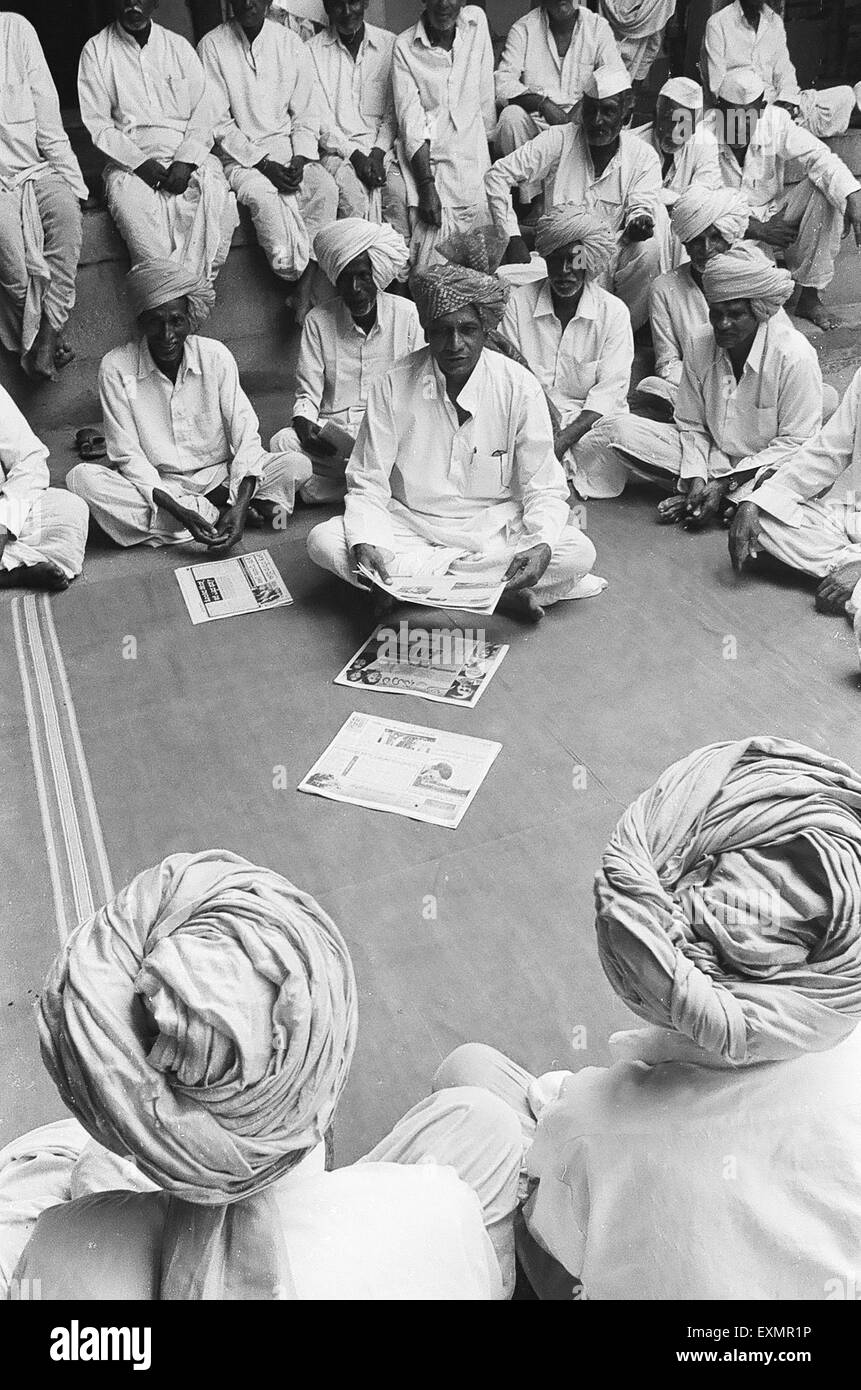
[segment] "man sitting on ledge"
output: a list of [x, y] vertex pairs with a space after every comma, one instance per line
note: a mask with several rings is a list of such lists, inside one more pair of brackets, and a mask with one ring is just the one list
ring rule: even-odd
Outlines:
[[550, 416], [539, 383], [524, 367], [485, 347], [486, 333], [499, 325], [507, 299], [507, 288], [496, 277], [449, 264], [430, 267], [413, 276], [413, 291], [429, 345], [405, 358], [371, 388], [365, 418], [348, 467], [345, 515], [316, 526], [307, 539], [312, 560], [359, 588], [359, 564], [386, 581], [399, 575], [456, 573], [475, 576], [505, 566], [506, 589], [499, 605], [537, 622], [549, 603], [600, 591], [601, 581], [585, 582], [595, 558], [594, 547], [570, 517], [564, 471], [555, 456]]
[[101, 363], [99, 383], [109, 464], [80, 463], [67, 474], [67, 487], [85, 500], [100, 527], [118, 544], [157, 546], [195, 541], [216, 553], [225, 553], [243, 534], [250, 506], [271, 519], [280, 507], [291, 512], [295, 488], [286, 459], [273, 457], [262, 449], [257, 418], [240, 384], [236, 362], [223, 343], [194, 333], [214, 294], [173, 261], [153, 261], [133, 268], [126, 280], [143, 336], [108, 353]]

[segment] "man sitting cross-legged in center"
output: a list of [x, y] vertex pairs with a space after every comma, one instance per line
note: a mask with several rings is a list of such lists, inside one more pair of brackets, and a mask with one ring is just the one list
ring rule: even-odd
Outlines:
[[414, 275], [412, 286], [429, 345], [400, 362], [371, 388], [364, 421], [348, 467], [345, 515], [317, 526], [307, 538], [310, 558], [350, 584], [363, 587], [357, 571], [360, 564], [385, 581], [400, 575], [456, 573], [476, 577], [504, 567], [507, 587], [499, 605], [537, 622], [549, 603], [600, 591], [601, 581], [588, 579], [596, 551], [570, 515], [564, 473], [554, 454], [551, 418], [539, 384], [527, 369], [486, 347], [486, 333], [500, 323], [508, 290], [496, 277], [449, 264], [432, 266]]
[[195, 334], [213, 293], [173, 261], [155, 261], [133, 268], [126, 280], [143, 336], [106, 354], [98, 376], [109, 464], [81, 463], [68, 472], [66, 485], [87, 503], [96, 522], [117, 544], [157, 546], [195, 541], [217, 554], [226, 552], [243, 534], [250, 506], [271, 519], [279, 510], [292, 511], [295, 487], [287, 460], [267, 454], [262, 448], [257, 418], [240, 384], [236, 361], [223, 343]]
[[375, 381], [399, 360], [425, 343], [415, 304], [401, 296], [383, 293], [387, 285], [406, 270], [410, 258], [405, 239], [391, 227], [357, 218], [346, 218], [317, 233], [313, 247], [320, 267], [337, 290], [337, 298], [313, 309], [303, 325], [297, 369], [292, 427], [281, 429], [270, 441], [273, 452], [287, 455], [303, 502], [314, 504], [342, 500], [345, 492], [344, 473], [349, 446], [345, 437], [341, 447], [320, 432], [328, 424], [337, 426], [341, 435], [354, 437], [364, 416], [368, 392]]

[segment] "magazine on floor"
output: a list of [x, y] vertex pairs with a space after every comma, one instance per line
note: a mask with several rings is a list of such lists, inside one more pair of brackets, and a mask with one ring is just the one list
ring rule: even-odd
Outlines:
[[450, 608], [487, 616], [493, 613], [505, 587], [503, 576], [506, 566], [501, 567], [498, 572], [472, 577], [463, 574], [423, 575], [390, 578], [389, 582], [383, 582], [376, 573], [359, 563], [358, 573], [401, 602], [435, 608]]
[[268, 550], [263, 550], [219, 560], [206, 561], [177, 569], [175, 574], [192, 622], [198, 624], [233, 616], [291, 604], [293, 600]]
[[388, 694], [405, 694], [436, 702], [470, 708], [475, 706], [509, 650], [508, 645], [488, 645], [480, 630], [456, 628], [417, 629], [402, 620], [397, 627], [380, 625], [335, 678], [335, 684], [365, 688]]
[[299, 791], [377, 809], [450, 828], [457, 828], [502, 747], [499, 743], [353, 712], [317, 762], [299, 784]]

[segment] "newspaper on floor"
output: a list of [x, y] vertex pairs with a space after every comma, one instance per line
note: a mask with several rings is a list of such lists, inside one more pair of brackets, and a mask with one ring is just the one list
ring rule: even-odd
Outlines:
[[198, 624], [223, 618], [291, 604], [293, 600], [268, 550], [264, 550], [218, 560], [207, 561], [176, 569], [175, 574], [192, 622]]
[[441, 609], [450, 608], [486, 616], [493, 614], [505, 586], [502, 577], [505, 567], [492, 574], [472, 577], [464, 574], [422, 575], [390, 578], [388, 583], [382, 581], [379, 576], [360, 563], [358, 573], [401, 602]]
[[480, 630], [455, 628], [420, 629], [401, 621], [397, 628], [381, 624], [335, 678], [336, 684], [366, 688], [389, 694], [410, 694], [431, 701], [471, 708], [477, 703], [509, 649], [507, 645], [488, 645]]
[[457, 828], [501, 748], [499, 743], [353, 712], [299, 786], [298, 790], [340, 801], [386, 811], [449, 828]]

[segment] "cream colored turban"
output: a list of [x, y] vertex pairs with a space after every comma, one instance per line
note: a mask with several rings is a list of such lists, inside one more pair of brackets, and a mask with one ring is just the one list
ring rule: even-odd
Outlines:
[[366, 252], [370, 261], [375, 284], [383, 291], [393, 280], [402, 278], [409, 264], [409, 250], [403, 237], [388, 224], [374, 224], [362, 218], [352, 217], [337, 221], [319, 231], [314, 240], [314, 253], [321, 268], [333, 285], [347, 265]]
[[727, 252], [712, 258], [708, 263], [702, 275], [702, 287], [705, 298], [711, 304], [733, 299], [749, 299], [759, 321], [772, 317], [793, 294], [794, 282], [789, 272], [775, 265], [757, 248], [741, 243]]
[[728, 188], [712, 189], [702, 184], [692, 183], [679, 197], [673, 206], [670, 214], [672, 230], [683, 244], [701, 235], [711, 226], [715, 226], [731, 246], [743, 237], [749, 220], [749, 211], [746, 201], [738, 191]]
[[861, 1018], [861, 779], [850, 767], [802, 745], [776, 738], [759, 737], [704, 747], [669, 768], [623, 815], [605, 852], [595, 886], [598, 948], [603, 968], [616, 993], [643, 1019], [685, 1035], [701, 1048], [733, 1065], [769, 1061], [831, 1048], [853, 1031]]
[[584, 210], [580, 204], [569, 202], [556, 205], [551, 211], [540, 218], [536, 227], [535, 247], [539, 255], [544, 258], [563, 248], [576, 246], [582, 255], [581, 268], [585, 269], [588, 279], [594, 279], [606, 269], [617, 248], [617, 239], [605, 222], [594, 214]]
[[223, 850], [174, 855], [141, 874], [72, 934], [49, 973], [41, 997], [39, 1025], [43, 1059], [66, 1105], [95, 1139], [120, 1156], [132, 1156], [141, 1170], [161, 1187], [189, 1202], [211, 1206], [233, 1203], [261, 1191], [291, 1169], [325, 1135], [347, 1077], [356, 1037], [356, 989], [348, 952], [339, 932], [315, 901], [279, 875]]
[[193, 328], [197, 328], [210, 312], [215, 300], [215, 291], [179, 262], [168, 259], [150, 259], [134, 265], [126, 277], [126, 285], [133, 309], [136, 316], [180, 298], [187, 298]]

